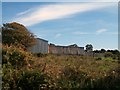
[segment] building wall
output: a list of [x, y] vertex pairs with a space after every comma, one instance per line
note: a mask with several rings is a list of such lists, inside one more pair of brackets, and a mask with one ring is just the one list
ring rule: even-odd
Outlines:
[[79, 47], [75, 47], [65, 46], [61, 46], [49, 45], [49, 53], [56, 54], [62, 54], [75, 55], [84, 55], [84, 48], [82, 47], [83, 48]]
[[37, 38], [36, 42], [37, 41], [36, 43], [37, 44], [27, 50], [34, 53], [48, 53], [48, 41], [41, 39]]

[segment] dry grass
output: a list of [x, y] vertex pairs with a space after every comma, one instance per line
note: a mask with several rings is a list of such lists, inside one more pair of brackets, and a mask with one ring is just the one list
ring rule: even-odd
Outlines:
[[96, 60], [92, 57], [79, 56], [65, 55], [59, 55], [61, 56], [53, 55], [49, 55], [45, 57], [42, 57], [36, 58], [37, 60], [36, 59], [33, 66], [32, 64], [33, 69], [37, 69], [41, 71], [44, 71], [46, 73], [56, 77], [62, 73], [62, 71], [65, 67], [69, 67], [75, 70], [82, 71], [88, 74], [90, 75], [88, 76], [95, 77], [102, 77], [107, 75], [105, 74], [111, 70], [117, 69], [116, 68], [120, 65], [116, 62], [103, 60]]

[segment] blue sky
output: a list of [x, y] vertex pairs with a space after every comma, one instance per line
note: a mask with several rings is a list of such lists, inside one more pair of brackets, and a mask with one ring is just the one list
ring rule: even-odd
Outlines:
[[2, 22], [4, 23], [16, 21], [24, 25], [32, 32], [38, 37], [49, 41], [49, 43], [53, 43], [59, 45], [67, 45], [74, 44], [74, 43], [80, 46], [84, 46], [87, 44], [92, 44], [94, 48], [95, 49], [99, 49], [103, 48], [108, 49], [117, 49], [118, 47], [118, 7], [118, 3], [51, 3], [44, 2], [38, 3], [23, 2], [21, 3], [10, 2], [12, 3], [3, 3], [2, 9]]

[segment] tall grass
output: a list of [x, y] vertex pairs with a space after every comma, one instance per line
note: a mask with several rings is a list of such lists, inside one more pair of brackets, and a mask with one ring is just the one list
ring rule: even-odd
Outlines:
[[[32, 90], [51, 89], [58, 89], [65, 88], [70, 89], [70, 90], [75, 88], [81, 90], [88, 90], [91, 88], [96, 90], [96, 88], [104, 88], [108, 90], [112, 90], [113, 89], [115, 90], [120, 89], [120, 64], [116, 62], [113, 62], [113, 60], [106, 60], [100, 59], [102, 60], [96, 60], [96, 58], [86, 56], [82, 56], [62, 55], [54, 55], [50, 54], [46, 55], [38, 54], [33, 54], [26, 52], [19, 48], [17, 48], [13, 46], [14, 47], [7, 47], [4, 49], [3, 58], [4, 61], [3, 66], [3, 90]], [[17, 68], [15, 68], [16, 62], [17, 61], [18, 62], [22, 62], [28, 63], [26, 64], [23, 63], [17, 64]], [[20, 64], [20, 68], [19, 66]]]

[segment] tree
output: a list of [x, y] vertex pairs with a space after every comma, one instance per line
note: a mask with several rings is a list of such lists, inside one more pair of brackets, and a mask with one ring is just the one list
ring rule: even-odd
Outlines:
[[84, 47], [86, 47], [86, 51], [89, 52], [89, 51], [93, 51], [93, 46], [90, 44], [88, 44]]
[[105, 49], [100, 49], [102, 50], [99, 52], [104, 53], [107, 51]]
[[113, 57], [113, 56], [112, 52], [105, 52], [104, 56], [107, 57]]
[[12, 45], [22, 45], [26, 48], [33, 46], [36, 42], [36, 39], [35, 39], [33, 34], [30, 32], [29, 32], [27, 28], [21, 24], [14, 22], [13, 23], [9, 23], [3, 24], [2, 31], [2, 39], [3, 37], [2, 43], [6, 45], [6, 43], [9, 47], [12, 43]]
[[95, 50], [92, 52], [96, 53], [100, 53], [100, 50]]

